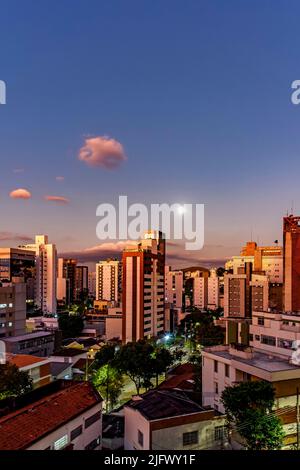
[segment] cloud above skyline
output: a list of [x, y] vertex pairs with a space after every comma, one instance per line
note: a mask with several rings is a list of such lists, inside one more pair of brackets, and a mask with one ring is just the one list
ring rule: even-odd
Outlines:
[[30, 199], [31, 197], [31, 192], [26, 189], [22, 188], [17, 188], [19, 189], [12, 190], [9, 194], [9, 196], [13, 199]]
[[[228, 256], [219, 256], [213, 257], [206, 249], [204, 253], [184, 250], [184, 246], [172, 241], [168, 241], [166, 247], [166, 263], [172, 266], [173, 269], [195, 266], [214, 267], [224, 266], [225, 262], [230, 256], [229, 254], [231, 250], [229, 251]], [[88, 248], [80, 250], [59, 253], [62, 257], [78, 259], [80, 263], [95, 263], [102, 259], [113, 258], [121, 259], [122, 255], [122, 252], [127, 246], [136, 244], [136, 242], [131, 240], [125, 241], [107, 242]]]
[[0, 231], [0, 241], [28, 241], [26, 242], [32, 241], [32, 237], [28, 236], [28, 235], [10, 232], [6, 231], [2, 231], [1, 233]]
[[65, 177], [63, 176], [56, 176], [55, 180], [56, 178], [56, 181], [61, 181], [59, 182], [64, 181]]
[[86, 138], [84, 144], [79, 151], [78, 158], [89, 166], [94, 167], [100, 167], [111, 170], [119, 167], [121, 163], [127, 160], [124, 149], [121, 143], [114, 139], [106, 136], [98, 136], [96, 137]]
[[71, 201], [69, 199], [63, 196], [45, 195], [44, 198], [47, 201], [56, 203], [61, 204], [67, 204]]

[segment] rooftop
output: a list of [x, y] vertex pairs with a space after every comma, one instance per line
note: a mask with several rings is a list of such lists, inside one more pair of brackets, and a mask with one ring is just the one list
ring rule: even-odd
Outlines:
[[70, 348], [67, 347], [63, 348], [58, 351], [54, 352], [52, 356], [63, 357], [71, 357], [78, 356], [87, 354], [85, 353], [87, 352], [83, 349], [75, 348]]
[[17, 354], [18, 355], [11, 354], [7, 354], [6, 358], [8, 362], [15, 365], [19, 368], [26, 367], [36, 364], [40, 363], [44, 363], [48, 362], [48, 359], [43, 358], [29, 355]]
[[3, 341], [6, 342], [18, 342], [20, 341], [33, 339], [46, 336], [52, 336], [53, 334], [52, 332], [46, 331], [37, 331], [39, 332], [30, 333], [22, 335], [11, 337], [2, 338]]
[[159, 386], [159, 389], [166, 389], [193, 390], [194, 388], [194, 366], [189, 363], [185, 363], [187, 364], [182, 364], [174, 368], [168, 375], [167, 379], [162, 382]]
[[51, 363], [50, 361], [50, 368], [51, 374], [54, 378], [55, 377], [64, 371], [68, 369], [71, 365], [70, 363], [52, 361]]
[[140, 396], [133, 399], [124, 406], [129, 407], [139, 411], [147, 420], [155, 420], [203, 412], [206, 411], [198, 404], [186, 397], [186, 395], [182, 392], [177, 392], [169, 390], [152, 390]]
[[[86, 382], [70, 382], [66, 386], [66, 382], [58, 381], [64, 386], [58, 391], [46, 394], [42, 399], [34, 400], [30, 403], [16, 411], [13, 411], [0, 419], [0, 450], [19, 450], [26, 449], [34, 443], [61, 426], [102, 401], [101, 398], [90, 383]], [[25, 399], [29, 400], [30, 393]], [[46, 389], [51, 391], [51, 386]], [[33, 392], [32, 397], [36, 396]]]
[[238, 349], [235, 349], [228, 346], [216, 346], [218, 347], [205, 348], [204, 351], [212, 354], [219, 357], [233, 361], [237, 361], [264, 371], [272, 373], [276, 372], [291, 371], [299, 371], [300, 375], [300, 367], [291, 363], [286, 359], [277, 356], [271, 353], [263, 353], [253, 349], [248, 348], [249, 352], [246, 352], [247, 356], [244, 357], [238, 354]]

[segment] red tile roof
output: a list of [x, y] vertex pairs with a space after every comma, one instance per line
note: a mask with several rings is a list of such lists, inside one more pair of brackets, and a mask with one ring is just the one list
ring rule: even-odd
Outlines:
[[170, 372], [169, 377], [159, 385], [158, 389], [172, 389], [189, 390], [193, 390], [194, 386], [194, 378], [195, 374], [193, 364], [187, 363], [178, 366]]
[[29, 405], [0, 418], [0, 450], [21, 450], [30, 447], [32, 444], [48, 434], [102, 401], [102, 399], [89, 382], [81, 382], [73, 384], [57, 392], [49, 395]]
[[7, 359], [9, 363], [14, 364], [19, 368], [20, 368], [42, 362], [46, 360], [46, 358], [33, 356], [29, 355], [22, 355], [16, 354], [18, 355], [8, 355]]

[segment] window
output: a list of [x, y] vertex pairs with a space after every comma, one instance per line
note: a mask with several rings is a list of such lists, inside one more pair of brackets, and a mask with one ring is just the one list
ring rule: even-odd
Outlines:
[[138, 431], [138, 442], [141, 447], [143, 447], [144, 440], [143, 437], [144, 437], [142, 432], [139, 430]]
[[292, 349], [293, 341], [286, 339], [278, 338], [277, 341], [277, 346], [281, 348], [288, 349]]
[[188, 432], [183, 434], [183, 446], [191, 445], [194, 444], [198, 444], [198, 431], [194, 431], [192, 432]]
[[229, 377], [229, 365], [227, 364], [225, 364], [225, 376], [228, 377]]
[[85, 420], [85, 428], [87, 428], [96, 422], [101, 419], [101, 413], [99, 410], [98, 412], [91, 416]]
[[262, 335], [261, 338], [261, 343], [266, 345], [275, 346], [276, 346], [276, 339], [275, 337]]
[[214, 372], [217, 373], [218, 371], [218, 363], [215, 359], [214, 361]]
[[215, 437], [215, 441], [223, 440], [226, 436], [227, 434], [227, 430], [226, 426], [216, 426], [214, 431]]
[[54, 450], [59, 450], [65, 447], [68, 443], [68, 437], [69, 436], [65, 435], [59, 439], [58, 440], [54, 442]]
[[82, 427], [81, 425], [79, 426], [73, 430], [71, 432], [70, 438], [72, 442], [76, 437], [77, 437], [82, 434]]
[[264, 324], [264, 317], [258, 317], [258, 325], [259, 325], [263, 326]]
[[93, 450], [97, 447], [99, 446], [100, 442], [100, 438], [97, 438], [92, 441], [86, 446], [85, 445], [85, 450]]
[[214, 384], [214, 389], [216, 394], [218, 394], [218, 384], [216, 381]]
[[255, 335], [255, 339], [256, 341], [260, 341], [260, 335]]

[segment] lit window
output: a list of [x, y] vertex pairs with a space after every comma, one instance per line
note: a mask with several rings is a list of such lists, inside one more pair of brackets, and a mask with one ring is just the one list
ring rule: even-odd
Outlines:
[[65, 435], [59, 439], [58, 440], [54, 442], [54, 450], [59, 450], [65, 447], [68, 443], [68, 437], [69, 436]]

